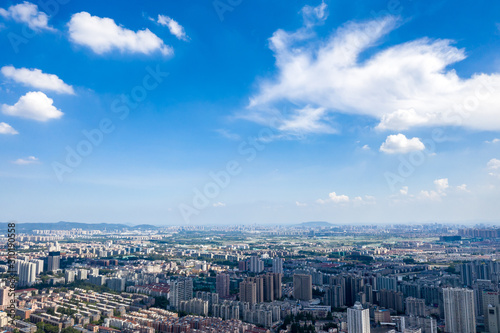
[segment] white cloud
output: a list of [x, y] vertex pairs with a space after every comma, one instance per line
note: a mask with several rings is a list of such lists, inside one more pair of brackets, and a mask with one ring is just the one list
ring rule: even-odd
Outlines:
[[74, 94], [73, 87], [65, 83], [54, 74], [48, 74], [44, 73], [39, 69], [33, 69], [21, 68], [17, 69], [12, 66], [3, 66], [0, 71], [6, 77], [10, 78], [19, 83], [21, 83], [27, 86], [37, 88], [37, 89], [54, 91], [58, 93]]
[[400, 194], [404, 195], [408, 195], [408, 190], [409, 190], [408, 186], [403, 186], [400, 190]]
[[493, 158], [487, 163], [487, 167], [491, 170], [496, 170], [500, 169], [500, 160]]
[[184, 28], [176, 21], [168, 16], [164, 15], [158, 15], [158, 18], [157, 23], [164, 26], [168, 27], [170, 33], [176, 37], [181, 40], [187, 41], [189, 39], [185, 32]]
[[19, 133], [13, 128], [13, 127], [8, 124], [4, 122], [0, 122], [0, 134], [7, 134], [14, 135]]
[[[427, 199], [437, 201], [441, 200], [441, 198], [447, 196], [447, 191], [449, 188], [449, 183], [447, 178], [442, 178], [444, 179], [438, 179], [434, 180], [435, 190], [422, 190], [420, 193], [419, 198], [422, 199]], [[463, 186], [466, 184], [462, 185]]]
[[332, 193], [329, 193], [329, 199], [334, 202], [336, 203], [340, 203], [347, 202], [349, 201], [349, 197], [346, 195], [338, 195], [334, 192], [330, 192]]
[[[359, 60], [362, 53], [381, 43], [382, 38], [401, 24], [401, 20], [393, 15], [362, 22], [349, 22], [338, 29], [325, 39], [319, 39], [312, 28], [322, 20], [304, 20], [304, 26], [293, 32], [277, 30], [270, 39], [270, 48], [275, 54], [277, 73], [273, 79], [260, 80], [258, 92], [251, 98], [245, 116], [249, 119], [257, 121], [268, 118], [286, 103], [291, 103], [299, 109], [309, 105], [311, 113], [320, 108], [325, 110], [319, 118], [326, 118], [333, 113], [370, 116], [380, 121], [378, 129], [403, 130], [417, 126], [460, 126], [482, 130], [500, 130], [500, 75], [477, 73], [468, 78], [460, 78], [450, 66], [467, 58], [465, 50], [455, 47], [452, 40], [423, 38], [387, 47], [377, 52], [365, 60]], [[309, 8], [304, 12], [313, 13], [313, 9]], [[284, 114], [286, 118], [294, 115]]]
[[0, 16], [12, 19], [17, 22], [27, 24], [29, 28], [35, 31], [45, 30], [54, 31], [52, 27], [48, 26], [48, 22], [49, 18], [46, 13], [39, 11], [37, 5], [24, 1], [23, 3], [10, 6], [7, 10], [0, 7]]
[[367, 145], [365, 145], [361, 148], [364, 150], [371, 150], [371, 148]]
[[490, 170], [489, 175], [497, 177], [500, 177], [500, 160], [495, 158], [492, 158], [487, 164], [487, 168]]
[[327, 18], [328, 17], [327, 6], [323, 1], [322, 4], [316, 7], [314, 7], [307, 5], [302, 8], [301, 12], [303, 17], [305, 27], [310, 27], [324, 22]]
[[500, 142], [500, 139], [496, 138], [492, 139], [494, 140], [489, 141], [485, 141], [485, 143], [492, 144], [494, 144]]
[[295, 202], [295, 203], [297, 207], [306, 207], [307, 205], [307, 203], [302, 203], [298, 201]]
[[216, 208], [225, 207], [226, 205], [227, 204], [220, 202], [216, 202], [218, 203], [214, 203], [212, 206]]
[[63, 113], [53, 105], [53, 100], [45, 95], [43, 92], [29, 92], [23, 96], [12, 106], [4, 104], [2, 106], [2, 112], [7, 115], [31, 119], [39, 121], [45, 121], [62, 117]]
[[300, 133], [336, 133], [337, 131], [327, 124], [323, 122], [326, 111], [324, 108], [312, 108], [307, 106], [302, 109], [295, 110], [288, 119], [282, 119], [278, 128], [280, 130], [285, 132]]
[[409, 139], [403, 134], [399, 134], [395, 135], [390, 135], [387, 137], [385, 142], [381, 144], [380, 151], [389, 154], [403, 154], [408, 153], [414, 151], [420, 151], [425, 149], [425, 145], [421, 142], [419, 138], [416, 137]]
[[14, 161], [11, 162], [18, 165], [26, 165], [33, 164], [37, 164], [39, 163], [39, 159], [33, 156], [30, 156], [26, 158], [20, 158]]
[[455, 188], [459, 191], [466, 192], [471, 192], [468, 189], [466, 184], [463, 184], [458, 186]]
[[86, 12], [81, 12], [73, 15], [69, 23], [68, 22], [70, 39], [73, 43], [88, 47], [94, 52], [98, 54], [103, 54], [116, 49], [122, 52], [149, 54], [159, 50], [165, 56], [173, 54], [173, 49], [169, 46], [165, 45], [163, 41], [148, 29], [141, 30], [136, 32], [117, 25], [113, 19], [93, 16]]
[[440, 193], [444, 193], [449, 187], [448, 179], [446, 178], [442, 178], [444, 179], [438, 179], [434, 181], [434, 183], [438, 192]]
[[337, 195], [336, 192], [332, 192], [330, 193], [329, 194], [329, 199], [325, 200], [321, 199], [318, 199], [317, 202], [321, 204], [324, 204], [328, 202], [341, 203], [346, 203], [350, 201], [350, 198], [346, 195]]

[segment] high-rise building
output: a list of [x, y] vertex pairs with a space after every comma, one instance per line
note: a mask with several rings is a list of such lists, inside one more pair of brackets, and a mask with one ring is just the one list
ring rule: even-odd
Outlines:
[[301, 300], [308, 301], [312, 299], [312, 276], [305, 274], [295, 274], [293, 277], [293, 284], [294, 288], [293, 293], [295, 299]]
[[405, 310], [407, 315], [418, 316], [425, 317], [426, 313], [425, 300], [412, 297], [408, 297], [405, 301], [406, 302], [406, 306]]
[[36, 264], [36, 274], [38, 275], [42, 273], [43, 271], [44, 265], [44, 261], [40, 259], [33, 259], [29, 261]]
[[51, 272], [56, 271], [60, 269], [60, 252], [56, 251], [57, 252], [49, 252], [49, 254], [47, 258], [47, 271]]
[[16, 261], [18, 276], [19, 274], [19, 287], [21, 287], [30, 286], [34, 284], [36, 280], [36, 272], [37, 268], [36, 264], [30, 262], [22, 261], [18, 261], [17, 263]]
[[85, 269], [79, 269], [76, 276], [78, 280], [84, 280], [88, 279], [88, 271]]
[[264, 262], [257, 256], [254, 256], [250, 257], [250, 269], [249, 267], [250, 272], [259, 273], [263, 271], [264, 269]]
[[171, 286], [170, 295], [170, 305], [176, 309], [178, 309], [181, 301], [187, 301], [193, 299], [193, 280], [189, 278], [180, 278], [173, 282]]
[[224, 298], [229, 296], [230, 294], [230, 279], [228, 274], [227, 274], [221, 273], [223, 274], [218, 274], [216, 277], [216, 291], [219, 295], [220, 297]]
[[126, 278], [116, 277], [115, 278], [111, 278], [106, 280], [106, 283], [107, 287], [115, 291], [120, 292], [125, 290]]
[[492, 291], [483, 291], [482, 300], [483, 300], [484, 318], [484, 325], [487, 332], [500, 332], [500, 293]]
[[443, 299], [445, 322], [445, 333], [476, 333], [476, 324], [474, 303], [474, 294], [473, 290], [461, 288], [443, 288]]
[[274, 257], [272, 263], [272, 272], [275, 273], [283, 274], [283, 265], [284, 259], [278, 257]]
[[257, 284], [251, 281], [249, 281], [245, 280], [245, 281], [240, 282], [239, 286], [240, 294], [239, 292], [240, 301], [243, 302], [247, 302], [251, 304], [255, 304], [257, 301]]
[[348, 308], [347, 312], [348, 330], [349, 333], [370, 333], [370, 322], [369, 309], [363, 309], [361, 303], [356, 302], [352, 308]]
[[275, 273], [271, 274], [273, 276], [274, 290], [274, 300], [278, 300], [282, 298], [282, 280], [283, 274], [279, 273]]
[[76, 272], [73, 270], [66, 270], [65, 273], [65, 279], [66, 283], [71, 283], [75, 281]]

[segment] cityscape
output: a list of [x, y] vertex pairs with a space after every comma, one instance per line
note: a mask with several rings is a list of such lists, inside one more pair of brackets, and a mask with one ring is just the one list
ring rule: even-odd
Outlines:
[[[285, 226], [193, 227], [158, 227], [143, 225], [125, 228], [110, 224], [89, 224], [80, 229], [80, 224], [60, 222], [42, 230], [31, 224], [32, 230], [15, 235], [20, 244], [15, 262], [15, 274], [19, 277], [13, 293], [8, 283], [3, 282], [0, 291], [0, 323], [7, 331], [32, 332], [44, 331], [59, 332], [254, 332], [375, 332], [431, 333], [444, 332], [498, 332], [500, 321], [500, 255], [499, 250], [500, 228], [484, 225], [472, 227], [437, 224], [414, 225], [358, 226], [335, 225], [325, 222], [311, 222]], [[7, 278], [11, 272], [7, 264], [0, 266], [3, 278]], [[2, 261], [8, 262], [8, 252], [2, 251]]]
[[0, 0], [0, 332], [27, 333], [500, 333], [500, 1], [490, 0], [161, 0]]

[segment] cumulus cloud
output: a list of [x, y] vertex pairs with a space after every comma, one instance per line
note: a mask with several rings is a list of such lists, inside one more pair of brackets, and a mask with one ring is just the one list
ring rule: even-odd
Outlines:
[[212, 206], [216, 208], [224, 207], [227, 205], [224, 203], [220, 202], [216, 202], [215, 204], [214, 202]]
[[39, 69], [33, 69], [21, 68], [17, 69], [12, 66], [3, 66], [0, 71], [4, 76], [13, 80], [26, 86], [35, 88], [43, 90], [48, 90], [53, 91], [59, 93], [70, 94], [74, 94], [73, 87], [67, 84], [57, 76], [53, 74], [44, 73]]
[[165, 26], [169, 29], [170, 33], [176, 37], [181, 40], [188, 41], [189, 37], [186, 34], [184, 27], [182, 26], [176, 21], [168, 16], [164, 15], [158, 15], [157, 23], [161, 25]]
[[399, 134], [395, 135], [390, 135], [387, 137], [385, 142], [381, 144], [380, 151], [389, 154], [403, 154], [408, 153], [414, 151], [420, 151], [425, 149], [425, 145], [421, 142], [419, 138], [416, 137], [409, 139], [403, 134]]
[[11, 6], [7, 9], [0, 8], [0, 16], [6, 18], [11, 19], [19, 23], [27, 24], [29, 28], [35, 31], [39, 31], [43, 30], [54, 31], [54, 29], [48, 25], [49, 18], [46, 13], [42, 12], [38, 10], [38, 6], [29, 2], [25, 1], [23, 3]]
[[86, 12], [81, 12], [73, 15], [69, 23], [69, 37], [72, 42], [76, 44], [88, 47], [94, 52], [98, 54], [102, 54], [117, 50], [123, 52], [147, 54], [148, 55], [157, 51], [166, 56], [173, 54], [173, 49], [169, 46], [164, 44], [162, 40], [148, 29], [141, 30], [136, 32], [125, 28], [116, 24], [114, 20], [110, 18], [102, 18], [97, 16], [93, 16]]
[[[442, 178], [444, 179], [438, 179], [434, 180], [435, 190], [422, 190], [420, 193], [419, 198], [422, 199], [426, 199], [435, 200], [439, 201], [443, 197], [447, 195], [447, 190], [448, 190], [450, 186], [447, 178]], [[466, 187], [466, 185], [465, 184], [461, 185]]]
[[336, 192], [331, 192], [330, 194], [329, 192], [329, 197], [327, 200], [319, 199], [317, 201], [318, 203], [323, 204], [330, 202], [339, 203], [346, 203], [350, 201], [350, 200], [349, 196], [345, 195], [337, 195]]
[[488, 168], [492, 170], [496, 170], [500, 169], [500, 160], [493, 158], [487, 164]]
[[22, 165], [37, 164], [39, 163], [39, 159], [33, 156], [30, 156], [26, 158], [20, 158], [14, 161], [12, 161], [13, 164]]
[[19, 133], [10, 125], [4, 122], [0, 122], [0, 134], [15, 135]]
[[[320, 121], [333, 113], [369, 116], [380, 121], [377, 129], [400, 131], [417, 126], [460, 126], [481, 130], [500, 130], [500, 74], [477, 73], [467, 78], [460, 78], [450, 66], [467, 58], [465, 50], [455, 47], [453, 40], [422, 38], [383, 48], [366, 59], [360, 60], [360, 55], [375, 45], [379, 47], [383, 37], [401, 25], [399, 17], [387, 16], [360, 22], [348, 22], [323, 40], [314, 33], [314, 26], [321, 22], [324, 16], [316, 14], [316, 20], [305, 19], [302, 27], [295, 31], [277, 30], [269, 40], [271, 49], [275, 54], [277, 72], [274, 78], [261, 80], [257, 93], [252, 96], [245, 113], [246, 118], [256, 121], [269, 118], [270, 114], [290, 102], [299, 108], [309, 106], [311, 113], [320, 108], [325, 111], [315, 121]], [[303, 10], [309, 15], [323, 12], [326, 5], [322, 4], [320, 8]], [[293, 114], [282, 112], [282, 116], [292, 118]]]
[[500, 142], [500, 139], [496, 138], [492, 139], [494, 140], [489, 141], [485, 141], [485, 143], [492, 144], [494, 144]]
[[45, 121], [62, 117], [63, 113], [53, 105], [53, 100], [45, 95], [43, 92], [29, 92], [23, 96], [13, 105], [2, 104], [2, 112], [7, 115], [31, 119], [39, 121]]
[[449, 188], [448, 179], [446, 178], [442, 178], [444, 179], [438, 179], [434, 181], [434, 183], [438, 192], [443, 193]]
[[295, 203], [297, 207], [306, 207], [307, 205], [307, 203], [302, 203], [298, 201], [295, 202]]

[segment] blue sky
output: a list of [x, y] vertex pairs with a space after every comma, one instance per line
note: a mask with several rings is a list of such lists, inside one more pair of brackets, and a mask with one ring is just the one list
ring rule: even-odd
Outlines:
[[0, 221], [65, 221], [170, 224], [268, 224], [323, 220], [335, 223], [406, 223], [421, 222], [498, 223], [500, 187], [500, 3], [493, 1], [347, 1], [189, 1], [81, 1], [56, 0], [35, 2], [1, 1], [0, 16]]

